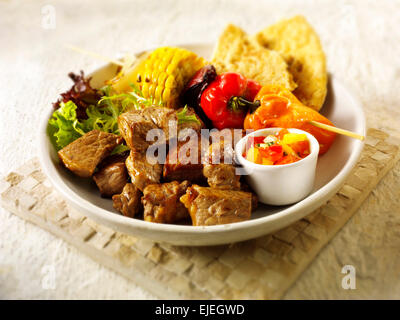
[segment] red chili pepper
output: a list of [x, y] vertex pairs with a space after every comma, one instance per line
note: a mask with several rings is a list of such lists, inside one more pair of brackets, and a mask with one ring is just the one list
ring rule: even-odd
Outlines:
[[217, 129], [230, 128], [242, 128], [244, 119], [249, 108], [256, 108], [260, 105], [258, 101], [254, 103], [253, 101], [261, 86], [256, 82], [252, 80], [248, 80], [238, 73], [224, 73], [216, 77], [216, 78], [213, 82], [209, 84], [207, 88], [203, 91], [200, 104], [206, 115]]

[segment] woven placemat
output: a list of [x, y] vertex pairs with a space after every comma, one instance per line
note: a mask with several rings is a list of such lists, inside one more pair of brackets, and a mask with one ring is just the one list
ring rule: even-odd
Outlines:
[[400, 158], [399, 143], [382, 131], [369, 129], [366, 144], [359, 162], [338, 193], [323, 206], [290, 226], [272, 234], [256, 239], [235, 244], [211, 247], [181, 247], [160, 243], [125, 235], [94, 222], [67, 205], [61, 197], [52, 187], [40, 168], [38, 161], [34, 159], [6, 177], [0, 184], [1, 202], [4, 207], [13, 213], [45, 229], [67, 241], [97, 261], [130, 279], [157, 296], [166, 299], [279, 299], [300, 275], [321, 249], [348, 220], [379, 181]]

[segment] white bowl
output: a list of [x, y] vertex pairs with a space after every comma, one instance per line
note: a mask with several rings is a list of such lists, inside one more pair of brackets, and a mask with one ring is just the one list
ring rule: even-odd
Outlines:
[[275, 134], [281, 130], [281, 128], [267, 128], [258, 130], [249, 134], [244, 137], [237, 143], [235, 148], [236, 158], [243, 167], [246, 180], [256, 193], [260, 202], [271, 205], [288, 205], [299, 201], [303, 199], [311, 192], [314, 185], [315, 172], [318, 158], [319, 148], [319, 144], [315, 137], [307, 132], [297, 129], [287, 129], [292, 133], [306, 134], [310, 144], [310, 154], [304, 158], [296, 162], [282, 165], [267, 165], [257, 164], [247, 160], [242, 156], [248, 139], [251, 137], [265, 136]]
[[[286, 226], [300, 219], [327, 201], [341, 186], [357, 162], [363, 147], [363, 142], [339, 135], [330, 150], [319, 159], [317, 166], [314, 187], [310, 195], [296, 204], [281, 207], [261, 205], [252, 214], [251, 220], [237, 223], [214, 226], [194, 226], [159, 224], [143, 221], [122, 216], [113, 209], [111, 200], [102, 198], [92, 181], [76, 177], [61, 166], [56, 153], [46, 133], [47, 123], [53, 111], [51, 103], [59, 97], [55, 96], [48, 104], [49, 110], [40, 127], [39, 138], [39, 156], [43, 170], [53, 185], [66, 200], [83, 214], [99, 223], [106, 225], [117, 231], [158, 241], [166, 242], [177, 245], [188, 245], [195, 246], [225, 244], [254, 238], [270, 233]], [[360, 103], [335, 77], [330, 77], [327, 99], [321, 113], [329, 118], [336, 126], [365, 135], [365, 118]], [[106, 65], [91, 73], [92, 83], [99, 87], [116, 72], [116, 67], [112, 65]], [[179, 46], [193, 51], [206, 58], [211, 56], [213, 44], [188, 44]], [[62, 91], [70, 88], [71, 83], [66, 75], [65, 87]]]

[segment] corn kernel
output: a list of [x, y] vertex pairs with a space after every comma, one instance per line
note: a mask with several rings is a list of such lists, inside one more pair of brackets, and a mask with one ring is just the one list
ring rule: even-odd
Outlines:
[[117, 92], [125, 92], [132, 89], [127, 85], [132, 82], [136, 83], [142, 91], [144, 97], [148, 98], [152, 97], [158, 100], [162, 99], [162, 102], [167, 106], [174, 108], [178, 106], [178, 97], [184, 86], [197, 70], [204, 66], [205, 62], [204, 59], [198, 57], [196, 54], [185, 49], [166, 47], [162, 47], [155, 50], [151, 53], [142, 61], [128, 74], [120, 75], [112, 84]]
[[149, 85], [150, 87], [149, 83], [145, 82], [145, 84], [144, 82], [141, 88], [142, 92], [142, 93], [145, 98], [148, 98], [149, 96]]
[[169, 76], [168, 77], [165, 82], [165, 87], [168, 88], [174, 88], [176, 86], [175, 77], [171, 75]]
[[157, 87], [154, 94], [154, 98], [157, 100], [162, 100], [162, 96], [164, 88], [163, 86], [157, 86]]

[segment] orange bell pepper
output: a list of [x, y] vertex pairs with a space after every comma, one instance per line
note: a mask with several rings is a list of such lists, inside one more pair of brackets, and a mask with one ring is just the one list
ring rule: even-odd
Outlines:
[[295, 128], [306, 131], [314, 136], [318, 141], [320, 145], [320, 155], [325, 154], [335, 140], [336, 134], [332, 132], [314, 126], [308, 122], [314, 120], [329, 125], [333, 125], [329, 120], [314, 110], [302, 104], [290, 91], [283, 87], [273, 85], [269, 85], [261, 88], [254, 100], [260, 100], [260, 106], [253, 112], [249, 111], [244, 122], [244, 129], [251, 129], [256, 130], [270, 127]]

